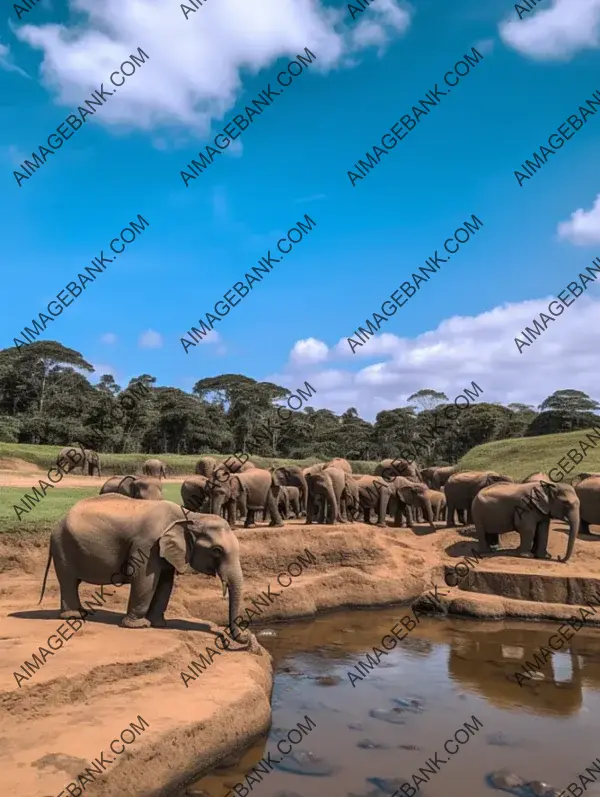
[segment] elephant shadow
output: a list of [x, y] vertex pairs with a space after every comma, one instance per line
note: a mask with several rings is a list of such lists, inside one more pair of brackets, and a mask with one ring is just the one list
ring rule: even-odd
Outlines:
[[[167, 630], [193, 631], [207, 633], [216, 637], [218, 636], [211, 625], [207, 622], [176, 618], [167, 618], [167, 624], [165, 629], [153, 628], [154, 631]], [[61, 620], [58, 614], [57, 610], [30, 610], [10, 613], [8, 616], [22, 619], [37, 619], [52, 620], [64, 624], [67, 620]], [[98, 610], [91, 616], [86, 619], [85, 623], [96, 623], [115, 626], [119, 626], [125, 614], [106, 610]]]
[[434, 526], [439, 523], [433, 531], [432, 531], [427, 523], [414, 523], [408, 527], [408, 530], [412, 530], [414, 534], [418, 537], [434, 535], [441, 529], [444, 527], [442, 521], [434, 522]]
[[444, 549], [446, 554], [452, 558], [464, 558], [470, 556], [474, 556], [476, 551], [478, 556], [482, 557], [486, 559], [491, 559], [500, 556], [514, 556], [522, 559], [522, 555], [516, 554], [514, 549], [501, 549], [497, 551], [488, 552], [484, 554], [480, 552], [477, 541], [473, 539], [474, 540], [456, 541]]

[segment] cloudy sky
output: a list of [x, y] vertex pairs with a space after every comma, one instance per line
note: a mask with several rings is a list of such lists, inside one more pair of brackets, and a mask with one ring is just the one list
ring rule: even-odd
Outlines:
[[[347, 4], [317, 0], [211, 0], [195, 12], [169, 0], [45, 0], [30, 10], [7, 3], [0, 38], [0, 161], [2, 172], [5, 303], [1, 320], [2, 346], [10, 346], [21, 331], [139, 213], [151, 224], [42, 334], [75, 349], [122, 384], [140, 373], [153, 373], [160, 383], [189, 389], [198, 378], [226, 372], [273, 380], [294, 389], [308, 380], [318, 391], [313, 404], [341, 412], [353, 405], [369, 419], [379, 410], [403, 405], [411, 392], [427, 386], [454, 396], [475, 379], [489, 401], [538, 403], [559, 388], [581, 388], [600, 399], [596, 332], [600, 292], [594, 284], [531, 345], [520, 353], [513, 340], [600, 252], [600, 177], [597, 167], [600, 120], [593, 117], [521, 188], [513, 173], [599, 88], [600, 0], [547, 0], [522, 15], [506, 0], [419, 1], [378, 0], [354, 15]], [[317, 225], [220, 323], [204, 342], [185, 353], [180, 340], [306, 212]], [[186, 187], [180, 176], [188, 163], [307, 46], [316, 58], [207, 170]], [[19, 188], [13, 172], [48, 136], [140, 46], [149, 58], [85, 124]], [[474, 213], [484, 225], [367, 343], [352, 353], [347, 340]], [[379, 165], [353, 186], [346, 173], [415, 105], [474, 47], [484, 56]]]

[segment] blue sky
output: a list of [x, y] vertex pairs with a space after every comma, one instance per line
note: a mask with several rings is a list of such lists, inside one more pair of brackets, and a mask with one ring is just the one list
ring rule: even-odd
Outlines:
[[[142, 372], [188, 391], [198, 378], [228, 371], [295, 387], [307, 380], [319, 391], [313, 402], [340, 412], [353, 405], [368, 418], [379, 410], [402, 405], [414, 390], [428, 386], [455, 395], [475, 378], [489, 400], [539, 402], [556, 388], [579, 388], [600, 396], [595, 329], [600, 292], [595, 284], [521, 355], [513, 339], [600, 251], [600, 113], [594, 117], [521, 189], [512, 173], [599, 87], [600, 0], [546, 0], [520, 20], [513, 4], [501, 0], [406, 3], [376, 0], [353, 20], [346, 4], [299, 0], [212, 0], [187, 19], [172, 0], [44, 1], [18, 20], [9, 3], [0, 37], [0, 148], [5, 301], [1, 320], [2, 346], [13, 346], [13, 338], [139, 213], [150, 226], [43, 334], [79, 351], [102, 372], [112, 372], [121, 385]], [[239, 142], [186, 188], [179, 171], [306, 46], [318, 57], [239, 138]], [[179, 339], [307, 212], [317, 227], [215, 327], [219, 334], [185, 354]], [[345, 341], [473, 213], [485, 226], [354, 356]], [[140, 46], [150, 58], [20, 189], [12, 173], [58, 125]], [[485, 58], [354, 188], [346, 172], [464, 56], [475, 45]]]

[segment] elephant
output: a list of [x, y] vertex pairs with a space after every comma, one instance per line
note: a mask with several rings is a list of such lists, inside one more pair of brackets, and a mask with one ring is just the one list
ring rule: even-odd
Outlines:
[[203, 456], [197, 461], [195, 468], [195, 474], [204, 476], [210, 479], [217, 464], [216, 459], [210, 456]]
[[[214, 515], [188, 512], [172, 501], [146, 502], [115, 494], [108, 494], [79, 500], [56, 525], [51, 534], [48, 559], [41, 592], [40, 604], [43, 598], [50, 565], [53, 560], [60, 587], [60, 618], [65, 619], [86, 617], [77, 592], [81, 581], [98, 585], [114, 584], [115, 575], [123, 583], [131, 583], [127, 612], [121, 624], [127, 628], [165, 627], [164, 616], [172, 590], [175, 572], [182, 573], [191, 568], [198, 573], [217, 576], [221, 579], [224, 595], [229, 589], [229, 626], [241, 642], [235, 621], [240, 615], [243, 581], [237, 537], [223, 518]], [[142, 566], [132, 556], [139, 552], [145, 560]], [[127, 566], [134, 569], [130, 576], [123, 575]]]
[[430, 501], [432, 508], [434, 522], [435, 521], [445, 520], [446, 502], [445, 493], [439, 490], [428, 489], [425, 494], [426, 498]]
[[453, 475], [456, 471], [456, 466], [442, 466], [434, 468], [431, 487], [433, 489], [439, 490], [444, 487], [451, 475]]
[[328, 467], [336, 467], [340, 469], [349, 474], [353, 473], [352, 472], [352, 468], [350, 463], [346, 459], [342, 458], [334, 458], [328, 463]]
[[149, 459], [144, 462], [142, 468], [142, 473], [147, 476], [151, 476], [159, 479], [166, 478], [166, 467], [165, 463], [158, 459]]
[[[576, 486], [582, 481], [586, 479], [591, 478], [600, 477], [600, 473], [592, 472], [586, 472], [577, 474], [571, 481], [572, 486]], [[550, 479], [547, 480], [551, 481]]]
[[345, 472], [345, 485], [342, 494], [340, 511], [343, 519], [348, 519], [355, 522], [360, 516], [360, 505], [359, 490], [357, 481], [352, 474]]
[[98, 477], [101, 477], [101, 472], [100, 459], [98, 453], [93, 450], [89, 449], [84, 449], [86, 458], [85, 465], [87, 472], [88, 476], [93, 476], [96, 470]]
[[[78, 468], [83, 476], [86, 472], [87, 468], [86, 449], [82, 446], [74, 443], [73, 445], [62, 448], [56, 460], [58, 467], [66, 473], [74, 473]], [[66, 460], [66, 464], [62, 463]]]
[[306, 467], [302, 471], [304, 476], [306, 477], [313, 474], [318, 473], [322, 471], [330, 464], [326, 462], [321, 463], [317, 463], [311, 466]]
[[416, 462], [398, 458], [396, 459], [384, 459], [375, 467], [375, 475], [391, 480], [395, 477], [400, 476], [408, 478], [412, 481], [423, 482], [422, 476]]
[[590, 476], [573, 486], [580, 502], [580, 516], [581, 520], [580, 529], [582, 534], [590, 534], [590, 524], [596, 525], [600, 524], [600, 476]]
[[181, 486], [182, 505], [187, 509], [198, 512], [206, 511], [210, 508], [208, 483], [210, 478], [201, 475], [187, 477]]
[[548, 475], [544, 473], [540, 472], [534, 472], [522, 480], [523, 484], [527, 483], [538, 482], [546, 482], [550, 483], [552, 481]]
[[308, 492], [308, 487], [306, 478], [301, 468], [295, 465], [286, 465], [273, 468], [273, 477], [275, 482], [281, 486], [290, 486], [297, 487], [299, 491], [300, 510], [301, 514], [305, 514]]
[[434, 531], [432, 506], [426, 495], [428, 489], [425, 484], [416, 482], [404, 477], [396, 477], [389, 481], [377, 476], [363, 476], [358, 482], [360, 505], [363, 510], [365, 523], [370, 523], [370, 512], [372, 508], [376, 509], [378, 516], [377, 526], [387, 528], [386, 515], [390, 499], [394, 499], [395, 526], [401, 526], [403, 514], [406, 514], [408, 524], [412, 523], [412, 516], [408, 507], [421, 507], [432, 531]]
[[273, 479], [273, 475], [270, 471], [260, 468], [253, 468], [246, 471], [230, 475], [227, 480], [219, 481], [213, 479], [207, 483], [210, 500], [210, 508], [214, 514], [219, 514], [222, 508], [226, 508], [228, 520], [232, 528], [235, 527], [236, 516], [236, 507], [239, 506], [241, 514], [246, 516], [244, 528], [255, 528], [254, 514], [258, 510], [269, 511], [271, 517], [270, 526], [283, 527], [283, 522], [278, 510], [280, 487]]
[[125, 476], [114, 476], [107, 480], [100, 490], [100, 495], [111, 493], [116, 493], [138, 499], [147, 500], [162, 500], [162, 486], [160, 481], [151, 477], [144, 478], [131, 475]]
[[447, 527], [454, 527], [455, 510], [467, 510], [467, 523], [472, 523], [471, 506], [473, 500], [479, 491], [485, 487], [498, 482], [503, 483], [515, 483], [511, 477], [501, 475], [492, 471], [465, 471], [452, 474], [448, 479], [445, 485], [445, 493], [447, 505]]
[[314, 519], [314, 513], [316, 501], [321, 501], [320, 522], [326, 522], [330, 524], [345, 522], [340, 513], [340, 505], [346, 484], [346, 473], [338, 468], [327, 466], [316, 472], [307, 474], [308, 494], [306, 517], [306, 524], [311, 525]]
[[231, 473], [236, 473], [245, 472], [252, 469], [256, 469], [257, 465], [250, 460], [247, 460], [243, 463], [235, 457], [228, 457], [221, 465]]
[[300, 517], [300, 492], [298, 487], [287, 485], [281, 486], [281, 497], [278, 505], [280, 508], [283, 503], [284, 509], [284, 516], [287, 520], [290, 516], [290, 510], [294, 513], [295, 518]]
[[420, 472], [421, 474], [422, 480], [431, 490], [433, 487], [433, 477], [435, 472], [437, 468], [435, 466], [429, 467], [421, 468]]
[[565, 557], [558, 561], [567, 562], [571, 556], [580, 527], [580, 500], [572, 485], [541, 482], [530, 482], [525, 484], [497, 483], [482, 489], [472, 501], [472, 514], [479, 542], [479, 550], [483, 553], [490, 553], [490, 542], [497, 540], [499, 534], [517, 530], [521, 536], [521, 542], [515, 553], [527, 555], [532, 553], [536, 559], [551, 559], [547, 549], [551, 517], [569, 522], [569, 537]]

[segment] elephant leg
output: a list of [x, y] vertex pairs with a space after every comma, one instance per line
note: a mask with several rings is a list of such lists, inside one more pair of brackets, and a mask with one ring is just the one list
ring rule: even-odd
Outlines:
[[57, 575], [60, 586], [60, 600], [61, 604], [60, 619], [82, 618], [84, 610], [81, 604], [78, 591], [81, 579], [74, 578], [63, 571], [60, 575], [57, 571]]
[[[467, 510], [467, 524], [472, 525], [473, 523], [473, 519], [471, 510], [471, 506], [469, 506]], [[465, 524], [463, 523], [463, 525], [467, 525]]]
[[454, 505], [448, 500], [447, 506], [446, 527], [454, 527], [454, 520], [456, 509]]
[[150, 627], [151, 623], [147, 616], [159, 582], [162, 569], [155, 563], [153, 567], [148, 566], [145, 572], [138, 568], [132, 577], [131, 588], [126, 615], [123, 619], [121, 625], [128, 628], [141, 628]]
[[313, 521], [314, 509], [314, 496], [310, 492], [307, 498], [306, 513], [306, 518], [305, 525], [311, 525]]
[[402, 527], [403, 522], [404, 510], [404, 504], [397, 499], [396, 504], [394, 520], [394, 527]]
[[296, 519], [300, 518], [300, 509], [298, 500], [294, 498], [293, 500], [292, 498], [291, 504], [292, 510]]
[[584, 534], [589, 535], [591, 534], [590, 530], [590, 526], [589, 522], [581, 518], [580, 523], [580, 534]]
[[406, 519], [407, 524], [407, 528], [412, 528], [413, 524], [413, 516], [411, 507], [407, 504], [404, 504], [403, 512]]
[[270, 527], [282, 527], [284, 524], [278, 510], [277, 504], [277, 500], [274, 495], [270, 488], [267, 495], [267, 502], [266, 506], [269, 508], [271, 515]]
[[248, 508], [245, 522], [244, 527], [247, 528], [252, 528], [256, 527], [255, 518], [255, 510]]
[[479, 553], [491, 553], [491, 550], [489, 546], [489, 539], [490, 535], [486, 531], [484, 525], [480, 523], [476, 523], [476, 531], [479, 542]]
[[499, 547], [499, 534], [495, 533], [488, 533], [487, 536], [489, 546], [493, 550], [497, 550]]
[[163, 569], [159, 577], [159, 582], [151, 602], [147, 617], [153, 627], [166, 627], [166, 622], [164, 616], [171, 594], [174, 582], [175, 570], [172, 567]]
[[379, 501], [377, 526], [387, 528], [386, 516], [387, 506], [390, 496], [385, 494], [384, 490], [380, 489]]
[[538, 523], [535, 531], [532, 551], [536, 559], [550, 559], [552, 558], [547, 549], [549, 535], [550, 521], [549, 518], [543, 520]]
[[521, 536], [521, 543], [514, 551], [515, 553], [525, 555], [530, 555], [532, 551], [536, 534], [537, 525], [532, 518], [525, 518], [522, 523], [514, 524], [517, 526], [517, 530]]
[[283, 511], [282, 518], [285, 519], [289, 519], [290, 513], [290, 502], [289, 497], [286, 492], [284, 495], [283, 502]]
[[371, 508], [369, 507], [363, 507], [363, 519], [365, 524], [371, 524]]
[[227, 520], [231, 528], [235, 528], [236, 522], [236, 509], [237, 509], [235, 500], [230, 500], [227, 505]]

